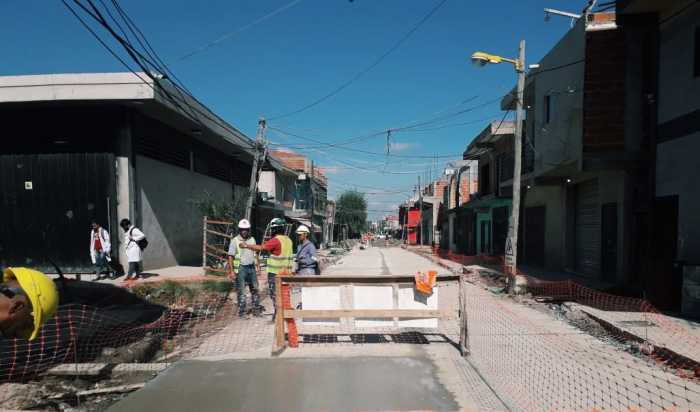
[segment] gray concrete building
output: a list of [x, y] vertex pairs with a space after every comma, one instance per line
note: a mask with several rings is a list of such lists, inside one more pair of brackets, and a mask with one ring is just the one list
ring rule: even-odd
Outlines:
[[[628, 107], [628, 93], [640, 93], [642, 81], [627, 72], [631, 51], [642, 45], [644, 41], [632, 38], [616, 24], [614, 13], [590, 13], [582, 16], [573, 27], [538, 63], [527, 75], [524, 96], [525, 119], [523, 130], [523, 165], [527, 164], [527, 151], [533, 155], [531, 171], [523, 170], [522, 179], [518, 259], [522, 262], [596, 278], [641, 293], [643, 280], [639, 273], [639, 231], [644, 230], [635, 214], [645, 196], [638, 186], [647, 176], [649, 163], [643, 135], [637, 132], [642, 114]], [[513, 94], [509, 94], [502, 102], [502, 109], [514, 109]], [[512, 185], [511, 178], [501, 183], [501, 187]]]
[[[189, 199], [202, 198], [207, 192], [219, 200], [229, 197], [237, 190], [247, 190], [250, 181], [253, 152], [251, 140], [192, 97], [163, 79], [152, 79], [142, 73], [102, 73], [98, 74], [67, 74], [0, 77], [0, 168], [3, 199], [0, 203], [0, 240], [19, 242], [21, 248], [34, 250], [29, 252], [2, 248], [2, 265], [21, 263], [52, 272], [53, 268], [39, 251], [45, 251], [69, 274], [90, 271], [89, 241], [90, 221], [97, 218], [111, 235], [114, 253], [126, 264], [119, 219], [128, 218], [145, 233], [150, 243], [144, 254], [144, 269], [149, 270], [177, 265], [202, 264], [202, 219]], [[265, 167], [282, 170], [281, 162], [272, 155]]]
[[700, 201], [700, 194], [696, 182], [700, 167], [697, 162], [700, 152], [700, 7], [697, 1], [683, 0], [668, 2], [655, 2], [635, 0], [617, 0], [618, 24], [630, 33], [627, 39], [638, 38], [646, 42], [631, 50], [627, 75], [641, 84], [636, 88], [628, 91], [631, 112], [628, 117], [640, 117], [645, 121], [634, 131], [644, 136], [644, 143], [648, 148], [651, 165], [646, 182], [648, 199], [645, 205], [650, 214], [646, 222], [648, 228], [644, 244], [647, 248], [644, 257], [648, 260], [646, 279], [651, 300], [658, 306], [674, 310], [682, 309], [683, 315], [700, 317], [700, 286], [693, 275], [700, 264], [700, 219], [695, 209]]

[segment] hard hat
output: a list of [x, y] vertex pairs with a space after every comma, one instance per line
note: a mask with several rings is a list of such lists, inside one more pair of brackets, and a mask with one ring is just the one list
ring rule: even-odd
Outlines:
[[54, 314], [58, 305], [59, 297], [57, 288], [53, 280], [43, 273], [32, 269], [22, 268], [7, 268], [4, 273], [4, 281], [16, 279], [28, 297], [33, 309], [34, 324], [33, 329], [29, 329], [22, 332], [20, 336], [32, 340], [35, 338], [39, 330]]
[[250, 222], [246, 219], [241, 219], [238, 224], [238, 228], [241, 229], [250, 229], [251, 227], [251, 226]]
[[286, 222], [285, 221], [284, 219], [279, 218], [275, 218], [270, 222], [270, 226], [271, 228], [280, 227], [284, 226]]
[[310, 232], [309, 228], [305, 225], [300, 225], [296, 230], [296, 232], [297, 234], [302, 233], [310, 233]]

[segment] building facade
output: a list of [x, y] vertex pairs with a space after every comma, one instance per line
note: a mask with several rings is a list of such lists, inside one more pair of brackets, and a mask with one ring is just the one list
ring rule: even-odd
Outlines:
[[[208, 193], [218, 200], [229, 198], [235, 190], [248, 190], [253, 155], [251, 140], [193, 99], [162, 79], [152, 80], [143, 74], [116, 73], [111, 74], [73, 74], [0, 77], [0, 161], [3, 185], [3, 200], [0, 204], [1, 239], [23, 245], [35, 252], [3, 250], [3, 264], [14, 264], [19, 256], [30, 256], [23, 263], [52, 273], [56, 270], [38, 251], [48, 253], [66, 273], [82, 273], [91, 271], [88, 237], [91, 219], [98, 219], [111, 235], [114, 254], [126, 265], [123, 234], [118, 223], [122, 218], [128, 218], [145, 233], [150, 242], [143, 261], [145, 270], [200, 263], [202, 259], [202, 219], [191, 200], [201, 198]], [[282, 167], [278, 160], [271, 158], [272, 167]]]

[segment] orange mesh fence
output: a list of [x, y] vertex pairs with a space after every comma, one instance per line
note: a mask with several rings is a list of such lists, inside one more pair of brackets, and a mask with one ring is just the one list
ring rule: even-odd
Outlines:
[[[281, 291], [285, 311], [303, 310], [433, 310], [444, 315], [419, 319], [406, 314], [369, 317], [308, 317], [285, 320], [285, 340], [304, 348], [383, 344], [388, 345], [413, 344], [428, 349], [432, 344], [445, 343], [454, 348], [454, 363], [463, 362], [458, 350], [462, 329], [458, 313], [464, 308], [468, 321], [468, 361], [502, 403], [512, 410], [580, 410], [603, 409], [679, 410], [700, 409], [700, 340], [644, 300], [606, 294], [569, 281], [541, 281], [519, 272], [514, 276], [515, 296], [504, 293], [503, 257], [457, 255], [440, 249], [415, 247], [409, 250], [441, 266], [435, 270], [429, 263], [406, 275], [413, 277], [419, 271], [438, 270], [437, 282], [428, 293], [417, 291], [413, 282], [384, 285], [348, 284], [330, 286], [285, 284]], [[244, 292], [249, 311], [240, 313], [236, 284], [227, 277], [202, 276], [187, 279], [146, 281], [120, 286], [103, 285], [101, 290], [84, 282], [69, 283], [58, 311], [34, 341], [8, 340], [2, 342], [0, 409], [41, 409], [57, 394], [47, 389], [58, 388], [74, 397], [81, 391], [114, 389], [146, 381], [176, 360], [192, 358], [216, 359], [221, 356], [264, 349], [272, 350], [275, 340], [275, 325], [271, 323], [273, 310], [264, 276], [259, 282], [262, 311], [253, 310], [251, 290]], [[468, 278], [462, 288], [457, 280], [441, 281], [450, 271]], [[336, 269], [321, 277], [342, 276]]]
[[[483, 256], [466, 257], [447, 252], [415, 248], [411, 251], [438, 260], [441, 265], [469, 273], [467, 304], [470, 358], [501, 398], [515, 410], [584, 410], [594, 408], [620, 410], [631, 408], [645, 410], [698, 409], [700, 405], [700, 340], [673, 320], [663, 315], [646, 300], [617, 296], [594, 290], [570, 281], [544, 281], [526, 275], [519, 270], [514, 278], [515, 295], [509, 297], [504, 293], [506, 269], [501, 267], [500, 279], [489, 277], [489, 272], [504, 258]], [[464, 267], [475, 264], [481, 267]]]

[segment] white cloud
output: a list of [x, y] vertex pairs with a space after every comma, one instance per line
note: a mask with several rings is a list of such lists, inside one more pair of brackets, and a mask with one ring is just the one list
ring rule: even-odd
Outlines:
[[335, 167], [323, 167], [324, 173], [325, 175], [340, 174], [347, 172], [347, 168]]
[[395, 151], [402, 151], [419, 147], [419, 143], [395, 143], [390, 147], [390, 152]]

